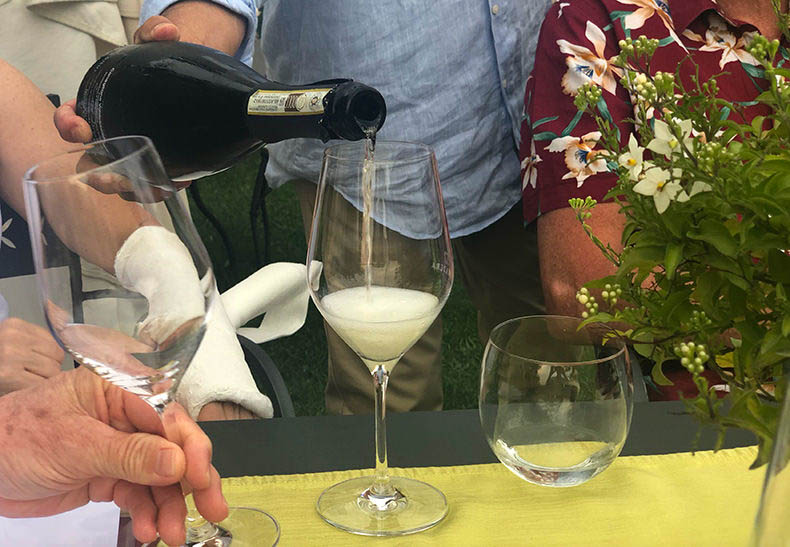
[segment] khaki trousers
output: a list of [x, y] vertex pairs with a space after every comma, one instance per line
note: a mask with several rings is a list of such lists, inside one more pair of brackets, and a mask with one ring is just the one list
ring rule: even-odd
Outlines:
[[[513, 317], [542, 313], [544, 309], [538, 267], [535, 222], [528, 231], [523, 228], [520, 202], [501, 219], [480, 232], [453, 240], [453, 249], [461, 278], [478, 312], [478, 333], [482, 343], [486, 343], [489, 331], [500, 322]], [[441, 345], [442, 329], [440, 316], [410, 350], [406, 352], [393, 371], [387, 388], [387, 410], [398, 412], [414, 410], [441, 410], [443, 402], [441, 371]], [[370, 373], [358, 356], [325, 322], [328, 350], [328, 380], [325, 393], [326, 409], [328, 414], [356, 414], [373, 412], [373, 385]], [[317, 190], [316, 184], [303, 180], [297, 180], [291, 182], [299, 198], [306, 238], [309, 234]], [[480, 363], [469, 363], [473, 367], [479, 367]]]

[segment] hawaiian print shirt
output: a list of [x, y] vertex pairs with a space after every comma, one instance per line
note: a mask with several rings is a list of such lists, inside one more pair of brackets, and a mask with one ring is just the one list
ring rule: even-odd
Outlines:
[[[689, 87], [696, 72], [701, 83], [718, 74], [722, 74], [717, 81], [723, 97], [743, 107], [742, 115], [748, 120], [764, 112], [752, 101], [764, 87], [761, 70], [745, 48], [756, 33], [754, 26], [723, 18], [714, 0], [566, 0], [554, 3], [542, 24], [534, 68], [526, 87], [521, 149], [522, 191], [525, 221], [530, 222], [543, 213], [568, 206], [568, 198], [591, 196], [600, 201], [616, 180], [615, 175], [607, 171], [606, 161], [597, 146], [600, 135], [593, 117], [580, 114], [573, 102], [576, 91], [586, 82], [593, 82], [602, 88], [606, 106], [620, 133], [621, 143], [625, 143], [634, 129], [628, 119], [635, 115], [627, 91], [620, 85], [621, 71], [611, 63], [619, 53], [618, 42], [625, 37], [637, 38], [642, 35], [660, 40], [650, 68], [653, 73], [660, 71], [674, 73], [678, 68], [684, 86]], [[786, 60], [790, 56], [785, 48], [779, 48]], [[737, 114], [722, 112], [723, 117]]]

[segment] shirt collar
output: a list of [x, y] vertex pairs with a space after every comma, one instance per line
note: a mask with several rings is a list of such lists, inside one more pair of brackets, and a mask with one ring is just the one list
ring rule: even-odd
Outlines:
[[680, 33], [684, 30], [705, 11], [712, 10], [720, 11], [715, 0], [664, 0], [668, 4], [675, 31]]

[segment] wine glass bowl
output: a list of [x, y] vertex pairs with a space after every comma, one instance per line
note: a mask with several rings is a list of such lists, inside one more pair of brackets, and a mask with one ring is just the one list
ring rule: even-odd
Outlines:
[[[143, 398], [162, 419], [173, 407], [170, 403], [205, 334], [214, 313], [217, 290], [208, 254], [173, 184], [169, 180], [151, 141], [147, 137], [131, 136], [113, 138], [79, 146], [30, 168], [24, 176], [23, 188], [39, 294], [48, 326], [55, 339], [75, 360], [108, 381]], [[187, 519], [186, 546], [215, 545], [242, 547], [276, 544], [279, 537], [278, 523], [264, 511], [248, 508], [231, 508], [230, 515], [219, 527], [206, 521], [192, 508]], [[83, 279], [83, 263], [91, 264], [90, 276]], [[162, 436], [168, 435], [167, 418], [162, 421]]]
[[[214, 278], [207, 252], [182, 205], [175, 197], [175, 189], [165, 175], [152, 144], [147, 138], [131, 136], [98, 141], [49, 159], [30, 169], [24, 176], [24, 190], [39, 291], [48, 325], [56, 339], [77, 361], [112, 383], [142, 397], [160, 411], [166, 406], [202, 340], [213, 297]], [[145, 252], [150, 258], [179, 259], [172, 275], [181, 275], [183, 301], [169, 310], [154, 309], [151, 298], [157, 289], [144, 282], [134, 287], [114, 270], [120, 265], [122, 249], [130, 253]], [[103, 279], [115, 283], [92, 292], [83, 285], [81, 261], [97, 265]], [[179, 234], [157, 224], [154, 203], [164, 200]], [[136, 249], [144, 243], [147, 249]]]
[[317, 502], [317, 511], [330, 525], [362, 535], [400, 535], [419, 531], [437, 524], [447, 513], [447, 504], [443, 494], [431, 486], [416, 480], [390, 476], [387, 468], [385, 423], [386, 389], [392, 371], [401, 357], [425, 332], [436, 319], [449, 295], [453, 278], [452, 254], [433, 150], [422, 144], [385, 141], [367, 141], [330, 146], [325, 152], [308, 250], [307, 272], [311, 298], [330, 327], [356, 352], [371, 373], [375, 392], [376, 418], [376, 467], [374, 475], [342, 482], [325, 490]]
[[581, 326], [581, 319], [557, 316], [531, 316], [506, 321], [492, 330], [483, 357], [480, 388], [479, 410], [482, 429], [491, 448], [499, 460], [513, 473], [531, 483], [555, 487], [574, 486], [587, 481], [607, 468], [620, 453], [628, 432], [631, 400], [627, 376], [628, 356], [624, 342], [605, 328], [593, 325]]

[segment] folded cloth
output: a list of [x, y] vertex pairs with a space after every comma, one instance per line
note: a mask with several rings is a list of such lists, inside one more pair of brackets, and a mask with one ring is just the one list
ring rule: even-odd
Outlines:
[[196, 419], [203, 405], [216, 401], [232, 402], [242, 406], [262, 418], [269, 418], [273, 416], [273, 408], [270, 399], [258, 391], [237, 339], [235, 331], [217, 294], [216, 299], [207, 318], [207, 328], [202, 342], [176, 393], [176, 400], [184, 406], [192, 417]]
[[114, 267], [117, 278], [123, 287], [143, 295], [149, 303], [147, 317], [137, 326], [141, 337], [161, 344], [174, 332], [193, 318], [202, 316], [206, 310], [205, 283], [210, 282], [214, 294], [206, 319], [207, 328], [200, 346], [182, 380], [175, 397], [195, 419], [205, 404], [216, 401], [232, 402], [243, 406], [260, 417], [272, 417], [273, 410], [270, 400], [258, 391], [235, 334], [235, 330], [227, 315], [211, 278], [200, 279], [187, 249], [177, 236], [162, 226], [144, 226], [134, 231], [117, 252]]
[[[648, 456], [619, 457], [606, 471], [588, 482], [574, 488], [552, 488], [533, 485], [518, 478], [500, 464], [394, 469], [391, 474], [423, 480], [440, 489], [448, 497], [449, 515], [434, 528], [417, 534], [384, 540], [389, 545], [448, 545], [633, 546], [693, 545], [698, 546], [741, 546], [747, 544], [758, 505], [765, 469], [748, 470], [757, 453], [755, 446], [725, 450]], [[322, 490], [342, 480], [370, 474], [370, 469], [327, 473], [229, 478], [223, 479], [223, 492], [230, 505], [260, 508], [275, 515], [282, 529], [281, 544], [335, 546], [370, 545], [370, 538], [352, 535], [327, 525], [315, 512], [315, 503]]]
[[[222, 294], [222, 300], [231, 322], [240, 334], [259, 344], [296, 332], [304, 323], [307, 312], [309, 296], [306, 281], [304, 265], [295, 263], [274, 263], [264, 267]], [[258, 327], [250, 328], [241, 327], [249, 320], [264, 313], [266, 314]]]

